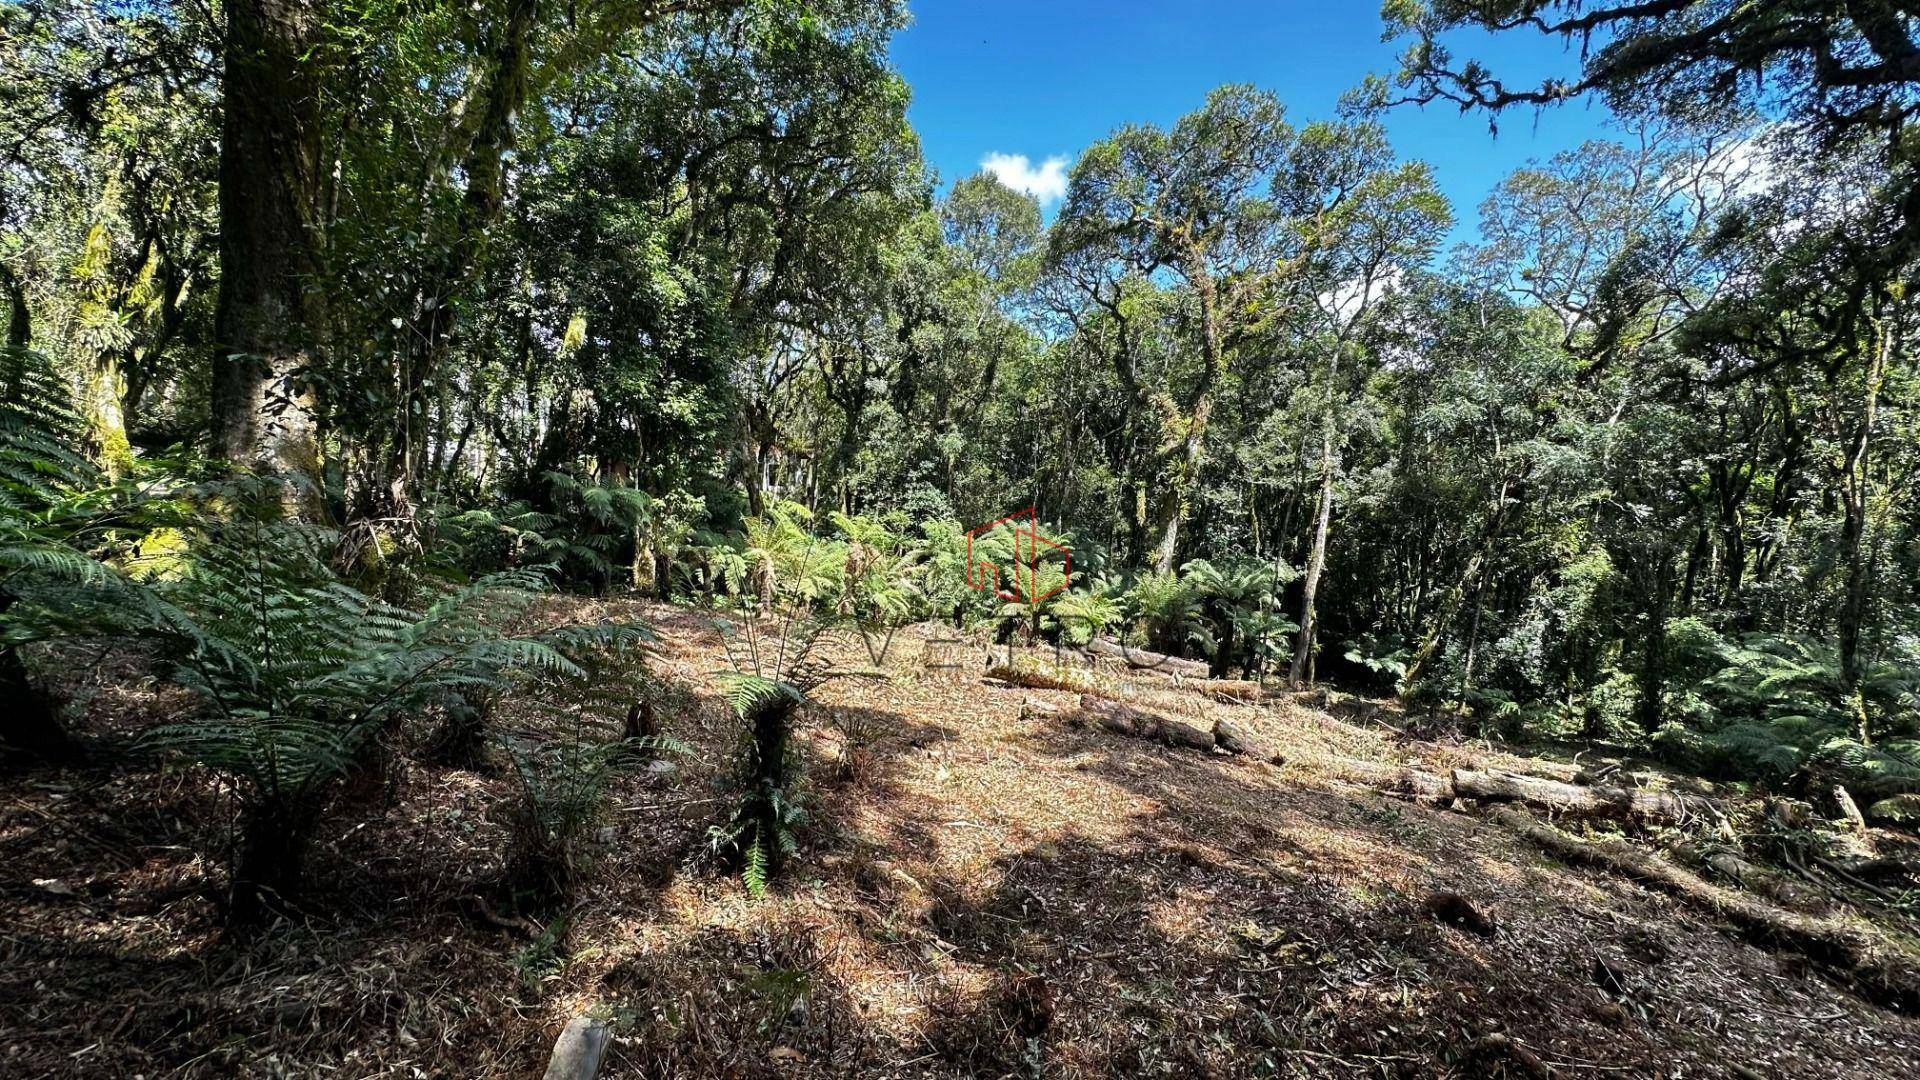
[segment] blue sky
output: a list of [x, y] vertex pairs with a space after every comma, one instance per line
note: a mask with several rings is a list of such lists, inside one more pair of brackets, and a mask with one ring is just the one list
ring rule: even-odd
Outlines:
[[[944, 184], [977, 170], [987, 154], [1024, 155], [1035, 173], [1053, 156], [1068, 159], [1124, 122], [1168, 124], [1200, 104], [1211, 87], [1230, 82], [1250, 82], [1279, 93], [1295, 123], [1332, 117], [1340, 95], [1370, 72], [1391, 74], [1401, 43], [1382, 41], [1377, 0], [1104, 0], [913, 0], [914, 24], [896, 38], [891, 55], [914, 90], [910, 116]], [[1544, 112], [1509, 111], [1495, 136], [1483, 114], [1461, 114], [1454, 106], [1400, 107], [1386, 121], [1394, 146], [1403, 157], [1427, 160], [1456, 211], [1455, 243], [1475, 236], [1478, 204], [1513, 168], [1608, 133], [1606, 110], [1598, 103], [1577, 103]], [[1457, 54], [1478, 56], [1510, 81], [1573, 68], [1575, 60], [1555, 41], [1517, 33], [1495, 37], [1476, 35], [1451, 42]]]

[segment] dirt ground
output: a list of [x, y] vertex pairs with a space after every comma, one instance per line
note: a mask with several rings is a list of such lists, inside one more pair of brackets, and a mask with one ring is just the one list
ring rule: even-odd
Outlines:
[[[1529, 1060], [1562, 1077], [1920, 1077], [1920, 1020], [1874, 1007], [1788, 956], [1751, 947], [1702, 911], [1598, 871], [1565, 867], [1483, 817], [1402, 801], [1338, 779], [1327, 756], [1403, 761], [1412, 751], [1386, 727], [1339, 720], [1294, 701], [1257, 707], [1217, 702], [1161, 681], [1131, 686], [1132, 696], [1167, 711], [1231, 716], [1285, 755], [1285, 765], [1160, 746], [1069, 722], [1077, 694], [993, 685], [973, 667], [926, 674], [924, 629], [901, 634], [889, 679], [833, 682], [803, 711], [811, 819], [802, 851], [768, 899], [689, 864], [724, 809], [712, 783], [739, 735], [713, 680], [724, 664], [720, 636], [700, 613], [661, 605], [564, 601], [574, 614], [640, 614], [661, 633], [662, 725], [688, 751], [619, 783], [597, 864], [570, 910], [543, 925], [502, 918], [482, 899], [503, 868], [510, 775], [408, 765], [393, 778], [384, 814], [346, 816], [322, 834], [300, 920], [244, 941], [222, 935], [212, 900], [223, 871], [195, 853], [217, 848], [222, 792], [200, 771], [27, 770], [0, 777], [0, 1076], [536, 1077], [567, 1018], [593, 1010], [615, 1028], [606, 1077], [1175, 1076], [1475, 1077], [1531, 1074]], [[93, 734], [133, 731], [165, 715], [174, 700], [123, 657], [79, 670]], [[1436, 921], [1422, 906], [1437, 890], [1456, 892], [1497, 924], [1486, 937]], [[1490, 746], [1421, 746], [1427, 760], [1498, 758]], [[1488, 1054], [1489, 1035], [1524, 1052]]]

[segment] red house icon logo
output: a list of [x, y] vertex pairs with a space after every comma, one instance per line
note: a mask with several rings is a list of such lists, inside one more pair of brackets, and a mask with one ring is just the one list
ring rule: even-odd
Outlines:
[[[1031, 507], [968, 532], [968, 586], [981, 590], [991, 589], [1000, 599], [1036, 603], [1064, 590], [1071, 576], [1071, 555], [1068, 546], [1042, 534], [1038, 526], [1035, 510]], [[1003, 585], [1003, 569], [983, 553], [976, 555], [976, 543], [1003, 525], [1009, 525], [1013, 547], [1007, 585]], [[1038, 583], [1038, 566], [1057, 553], [1062, 562], [1062, 576], [1059, 583], [1035, 595]]]

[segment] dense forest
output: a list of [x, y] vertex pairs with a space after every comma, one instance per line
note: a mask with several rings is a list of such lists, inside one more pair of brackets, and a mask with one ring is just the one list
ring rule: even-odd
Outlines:
[[[853, 772], [874, 734], [819, 700], [901, 678], [896, 644], [950, 649], [999, 685], [1098, 695], [1107, 668], [1264, 701], [1368, 700], [1404, 739], [1637, 762], [1769, 806], [1896, 832], [1920, 822], [1920, 264], [1920, 6], [1893, 0], [1389, 1], [1382, 18], [1401, 60], [1312, 117], [1256, 85], [1223, 84], [1169, 125], [1127, 124], [1079, 153], [1057, 206], [984, 173], [941, 178], [924, 161], [889, 42], [910, 20], [903, 0], [664, 0], [650, 3], [0, 0], [0, 281], [8, 311], [0, 413], [0, 737], [15, 784], [84, 775], [98, 792], [157, 782], [196, 808], [166, 836], [202, 861], [209, 925], [233, 942], [329, 906], [315, 880], [343, 875], [352, 834], [425, 769], [493, 776], [504, 839], [484, 918], [538, 927], [531, 950], [562, 951], [548, 917], [581, 901], [615, 793], [711, 752], [718, 791], [683, 859], [758, 897], [808, 877], [823, 816], [803, 736], [826, 714]], [[1480, 207], [1449, 205], [1427, 165], [1395, 152], [1385, 121], [1413, 110], [1467, 111], [1499, 130], [1600, 101], [1616, 134], [1514, 171]], [[690, 700], [663, 663], [690, 612], [713, 634], [729, 736], [709, 747], [676, 720]], [[1463, 33], [1564, 41], [1564, 74], [1534, 83], [1471, 59]], [[1864, 883], [1910, 940], [1920, 890]], [[1041, 1072], [1039, 1032], [972, 1069]], [[1015, 979], [1015, 1029], [1054, 1009], [1045, 987]], [[1876, 985], [1879, 1002], [1920, 1002], [1912, 963]], [[1021, 562], [1010, 596], [974, 587], [981, 564]], [[751, 1075], [694, 1056], [641, 1071]], [[981, 532], [969, 531], [1031, 507], [1039, 526]], [[131, 684], [159, 702], [100, 712]], [[1540, 1060], [1516, 1047], [1499, 1067], [1526, 1076]], [[1869, 869], [1806, 874], [1851, 890]], [[1230, 1051], [1226, 1074], [1262, 1072]]]

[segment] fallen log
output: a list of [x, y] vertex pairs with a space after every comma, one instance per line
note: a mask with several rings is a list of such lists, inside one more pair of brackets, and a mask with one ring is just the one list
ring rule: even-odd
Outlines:
[[1083, 694], [1080, 700], [1081, 711], [1095, 720], [1102, 728], [1125, 736], [1162, 742], [1167, 745], [1209, 751], [1215, 747], [1215, 735], [1211, 729], [1185, 720], [1156, 713], [1090, 694]]
[[1454, 797], [1455, 792], [1453, 782], [1446, 777], [1415, 768], [1350, 758], [1331, 758], [1326, 761], [1329, 770], [1340, 778], [1374, 787], [1387, 793], [1410, 795], [1421, 799], [1443, 802]]
[[1920, 959], [1874, 934], [1835, 919], [1796, 914], [1707, 881], [1655, 855], [1639, 851], [1624, 842], [1592, 842], [1579, 840], [1546, 826], [1519, 808], [1508, 806], [1495, 811], [1492, 818], [1567, 863], [1609, 870], [1666, 892], [1724, 918], [1750, 940], [1767, 947], [1796, 952], [1855, 987], [1865, 997], [1888, 1008], [1910, 1014], [1920, 1011]]
[[1255, 757], [1260, 760], [1282, 763], [1284, 758], [1266, 747], [1243, 728], [1227, 720], [1207, 723], [1157, 713], [1091, 694], [1082, 694], [1079, 711], [1083, 719], [1090, 719], [1103, 729], [1121, 735], [1209, 753], [1217, 748], [1229, 754]]
[[1209, 679], [1194, 688], [1216, 699], [1239, 702], [1260, 702], [1276, 695], [1274, 690], [1256, 681], [1235, 679]]
[[1711, 850], [1697, 853], [1698, 860], [1722, 877], [1789, 909], [1806, 912], [1819, 912], [1830, 907], [1822, 895], [1748, 861], [1731, 852], [1723, 850]]
[[1156, 739], [1160, 737], [1162, 718], [1157, 714], [1134, 708], [1116, 701], [1090, 694], [1082, 694], [1079, 702], [1081, 712], [1092, 719], [1103, 729], [1132, 738]]
[[1456, 795], [1488, 802], [1519, 802], [1557, 813], [1575, 816], [1669, 822], [1680, 819], [1685, 813], [1684, 803], [1674, 795], [1646, 790], [1583, 786], [1537, 777], [1501, 772], [1457, 769], [1452, 772], [1452, 783]]
[[1167, 655], [1149, 650], [1127, 646], [1099, 637], [1094, 637], [1084, 648], [1087, 653], [1122, 660], [1132, 668], [1175, 674], [1198, 679], [1206, 679], [1211, 669], [1207, 663]]
[[1173, 717], [1162, 717], [1160, 735], [1162, 741], [1171, 746], [1183, 747], [1203, 752], [1211, 752], [1216, 744], [1213, 728]]
[[1086, 693], [1091, 692], [1107, 693], [1112, 691], [1110, 680], [1104, 679], [1092, 671], [1055, 665], [1035, 665], [1020, 663], [1012, 665], [1001, 664], [988, 669], [983, 678], [991, 683], [996, 680], [1007, 685], [1030, 689], [1047, 689]]
[[1253, 733], [1234, 721], [1222, 718], [1216, 721], [1213, 731], [1215, 745], [1230, 754], [1253, 757], [1262, 760], [1273, 760], [1273, 752]]

